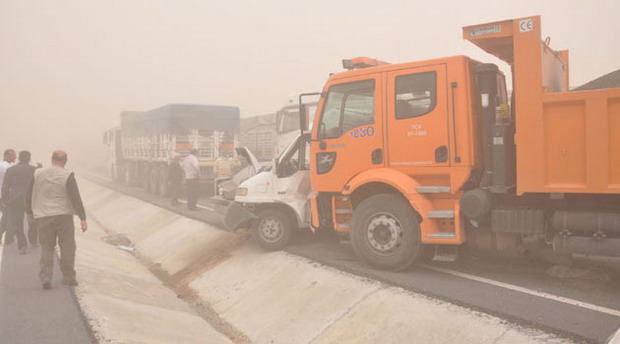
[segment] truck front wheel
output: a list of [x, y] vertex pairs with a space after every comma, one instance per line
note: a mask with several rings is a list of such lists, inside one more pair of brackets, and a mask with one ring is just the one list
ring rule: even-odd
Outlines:
[[284, 212], [278, 209], [267, 209], [260, 212], [257, 219], [253, 220], [251, 228], [251, 235], [253, 239], [257, 244], [265, 249], [272, 251], [280, 250], [286, 246], [292, 237], [293, 225], [291, 218]]
[[354, 250], [358, 256], [370, 264], [380, 269], [399, 270], [405, 269], [418, 258], [422, 250], [422, 245], [420, 239], [420, 228], [418, 219], [414, 212], [406, 201], [397, 195], [389, 194], [379, 194], [370, 197], [360, 203], [354, 211], [352, 222], [351, 243]]

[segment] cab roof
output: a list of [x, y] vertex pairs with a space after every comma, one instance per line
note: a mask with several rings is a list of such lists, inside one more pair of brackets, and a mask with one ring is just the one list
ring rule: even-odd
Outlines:
[[394, 64], [388, 64], [371, 67], [355, 69], [337, 73], [330, 76], [329, 80], [336, 80], [353, 77], [373, 74], [393, 71], [405, 69], [452, 63], [457, 62], [463, 62], [472, 61], [469, 57], [462, 55], [453, 56], [433, 59], [419, 61]]

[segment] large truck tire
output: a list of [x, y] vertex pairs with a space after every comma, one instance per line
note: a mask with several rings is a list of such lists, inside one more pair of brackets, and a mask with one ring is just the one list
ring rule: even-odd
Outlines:
[[115, 165], [115, 182], [122, 183], [124, 182], [125, 174], [125, 166], [123, 165]]
[[150, 174], [151, 170], [150, 165], [143, 163], [144, 164], [140, 164], [140, 180], [141, 186], [144, 191], [149, 192], [150, 190]]
[[252, 221], [251, 234], [253, 241], [263, 248], [270, 251], [276, 251], [285, 247], [291, 239], [293, 230], [293, 221], [284, 211], [272, 208], [270, 209], [265, 209], [258, 214], [258, 218]]
[[165, 197], [169, 196], [168, 181], [168, 172], [166, 167], [165, 165], [160, 168], [158, 182], [158, 194], [164, 197]]
[[126, 164], [126, 165], [124, 173], [125, 177], [124, 176], [124, 181], [127, 186], [135, 186], [136, 184], [138, 173], [138, 167], [137, 163], [133, 162], [130, 162]]
[[401, 270], [407, 268], [419, 257], [422, 252], [419, 221], [416, 215], [407, 202], [398, 195], [390, 194], [378, 194], [368, 198], [360, 203], [354, 211], [350, 236], [353, 249], [358, 256], [370, 264], [378, 268], [388, 270]]
[[150, 169], [148, 181], [149, 181], [149, 184], [148, 191], [154, 194], [158, 194], [159, 190], [159, 170], [158, 166], [154, 165], [152, 165]]
[[128, 164], [127, 168], [125, 169], [124, 178], [124, 184], [128, 186], [131, 186], [131, 176], [132, 168], [131, 164]]

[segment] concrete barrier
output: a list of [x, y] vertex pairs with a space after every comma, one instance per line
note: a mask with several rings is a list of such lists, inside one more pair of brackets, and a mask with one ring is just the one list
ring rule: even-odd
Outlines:
[[96, 338], [102, 343], [232, 343], [229, 339], [212, 327], [190, 307], [180, 299], [132, 255], [100, 240], [108, 235], [96, 222], [91, 221], [89, 230], [85, 233], [76, 233], [77, 245], [76, 268], [80, 283], [76, 288], [76, 296]]
[[243, 234], [225, 232], [203, 223], [191, 220], [152, 205], [112, 191], [87, 181], [80, 181], [83, 189], [85, 204], [90, 216], [109, 231], [126, 234], [134, 244], [139, 254], [151, 264], [163, 270], [171, 286], [189, 288], [224, 320], [254, 343], [485, 343], [566, 343], [571, 342], [540, 331], [527, 329], [488, 315], [353, 275], [283, 252], [265, 252], [250, 244], [244, 244]]

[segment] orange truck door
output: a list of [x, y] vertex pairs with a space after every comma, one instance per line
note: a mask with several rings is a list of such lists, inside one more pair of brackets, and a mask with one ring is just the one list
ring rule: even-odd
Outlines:
[[447, 97], [446, 64], [432, 66], [407, 69], [387, 73], [387, 103], [388, 163], [390, 167], [404, 169], [415, 167], [444, 166], [450, 166], [450, 151], [448, 119], [449, 117]]
[[313, 182], [313, 187], [317, 190], [338, 192], [342, 190], [346, 182], [359, 172], [374, 168], [384, 167], [385, 155], [383, 147], [382, 123], [383, 123], [381, 94], [382, 90], [381, 74], [377, 73], [343, 80], [335, 80], [327, 85], [327, 93], [322, 103], [322, 108], [318, 125], [313, 129], [315, 132], [312, 151], [317, 153], [312, 156]]

